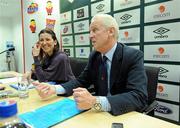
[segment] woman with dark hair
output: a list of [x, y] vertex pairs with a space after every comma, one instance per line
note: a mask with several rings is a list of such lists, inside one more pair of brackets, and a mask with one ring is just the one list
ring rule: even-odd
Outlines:
[[60, 51], [59, 46], [58, 39], [57, 41], [56, 34], [50, 29], [43, 29], [43, 31], [42, 29], [38, 35], [39, 39], [39, 40], [32, 48], [32, 54], [34, 61], [34, 69], [33, 67], [31, 73], [31, 77], [32, 79], [36, 79], [40, 82], [45, 82], [52, 81], [58, 83], [63, 83], [75, 78], [73, 74], [70, 66], [70, 62], [68, 57], [64, 52]]

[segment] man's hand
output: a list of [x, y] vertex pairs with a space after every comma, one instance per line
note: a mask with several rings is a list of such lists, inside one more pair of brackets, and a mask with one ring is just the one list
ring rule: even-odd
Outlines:
[[36, 89], [41, 98], [44, 99], [49, 97], [53, 95], [54, 94], [56, 94], [56, 90], [55, 87], [46, 83], [33, 82], [32, 84], [37, 87], [36, 88]]
[[96, 101], [96, 97], [91, 95], [91, 93], [89, 93], [87, 89], [83, 88], [79, 88], [81, 87], [74, 89], [72, 90], [74, 91], [73, 96], [77, 104], [78, 108], [82, 110], [86, 110], [92, 108], [94, 104]]

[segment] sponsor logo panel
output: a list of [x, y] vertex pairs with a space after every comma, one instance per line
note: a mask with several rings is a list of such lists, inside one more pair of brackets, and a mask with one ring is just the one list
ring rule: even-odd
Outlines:
[[145, 63], [145, 65], [149, 66], [158, 67], [160, 68], [159, 75], [158, 79], [161, 80], [175, 82], [180, 82], [180, 65], [174, 65], [160, 64], [149, 64]]
[[180, 33], [180, 23], [178, 22], [174, 23], [164, 24], [159, 25], [147, 26], [145, 26], [144, 34], [145, 42], [154, 41], [163, 41], [176, 40], [180, 40], [180, 36], [177, 34], [175, 33]]
[[69, 12], [65, 12], [60, 14], [61, 20], [60, 19], [61, 23], [64, 23], [72, 21], [71, 20], [71, 11], [67, 11]]
[[67, 24], [61, 25], [61, 31], [62, 35], [71, 34], [72, 34], [72, 26], [70, 22], [69, 24]]
[[134, 10], [123, 12], [116, 13], [115, 12], [114, 17], [117, 21], [119, 26], [124, 27], [122, 26], [127, 26], [140, 24], [140, 9], [136, 9]]
[[164, 44], [162, 45], [144, 45], [144, 56], [145, 60], [163, 61], [175, 61], [180, 62], [180, 58], [179, 54], [180, 44], [176, 44], [172, 45], [170, 44]]
[[171, 85], [170, 84], [158, 83], [157, 90], [156, 98], [157, 97], [158, 98], [167, 100], [172, 101], [179, 102], [179, 95], [180, 97], [179, 88], [180, 90], [179, 86]]
[[145, 9], [145, 23], [149, 22], [160, 21], [164, 20], [173, 19], [180, 18], [180, 14], [177, 8], [179, 8], [180, 2], [179, 0], [176, 0], [172, 1], [164, 2], [162, 3], [149, 6], [146, 6]]
[[140, 5], [140, 0], [114, 0], [114, 11], [123, 9], [131, 7]]
[[179, 111], [180, 109], [178, 105], [175, 105], [163, 102], [158, 101], [158, 105], [159, 104], [157, 108], [155, 110], [155, 115], [158, 116], [168, 119], [176, 121], [179, 121]]
[[83, 20], [85, 21], [75, 22], [74, 25], [74, 32], [77, 33], [84, 32], [88, 32], [89, 30], [89, 20]]
[[62, 39], [62, 45], [65, 46], [72, 46], [73, 44], [73, 37], [71, 36], [63, 36]]
[[112, 1], [108, 0], [103, 0], [103, 1], [92, 4], [91, 5], [91, 15], [93, 16], [98, 13], [109, 13], [111, 9], [110, 10], [111, 6], [110, 7], [111, 3], [110, 2]]
[[120, 29], [119, 34], [119, 40], [117, 41], [124, 43], [139, 43], [140, 41], [140, 28], [132, 28], [130, 29]]
[[88, 58], [90, 53], [90, 48], [88, 47], [76, 47], [76, 57], [79, 58]]
[[82, 19], [85, 18], [89, 17], [89, 13], [88, 6], [86, 6], [73, 10], [73, 14], [75, 14], [73, 16], [74, 20]]
[[89, 34], [82, 34], [78, 35], [75, 35], [75, 43], [76, 47], [78, 45], [90, 45], [90, 43]]
[[64, 46], [63, 51], [70, 57], [74, 57], [74, 52], [73, 48], [68, 48], [70, 47], [66, 48]]

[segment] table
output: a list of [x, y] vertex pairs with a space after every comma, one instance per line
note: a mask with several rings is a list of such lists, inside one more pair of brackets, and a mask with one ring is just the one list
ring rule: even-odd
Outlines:
[[[93, 110], [90, 110], [85, 112], [71, 118], [65, 121], [54, 126], [52, 127], [55, 128], [111, 128], [111, 124], [114, 122], [118, 122], [123, 123], [124, 127], [125, 128], [180, 128], [180, 126], [152, 117], [143, 114], [135, 111], [131, 112], [121, 115], [117, 116], [113, 116], [110, 114], [106, 112], [97, 112]], [[35, 89], [30, 89], [29, 94], [29, 98], [27, 99], [11, 98], [15, 100], [16, 100], [18, 104], [18, 108], [19, 114], [33, 110], [37, 108], [63, 99], [65, 97], [60, 97], [55, 95], [45, 100], [42, 100], [38, 95]], [[7, 89], [12, 89], [9, 87], [7, 87]]]
[[21, 74], [14, 71], [10, 71], [8, 72], [0, 72], [0, 78], [7, 78], [17, 76]]

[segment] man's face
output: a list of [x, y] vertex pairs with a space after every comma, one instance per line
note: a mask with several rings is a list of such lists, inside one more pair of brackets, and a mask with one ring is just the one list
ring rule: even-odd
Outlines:
[[95, 18], [97, 19], [94, 19], [92, 23], [90, 25], [90, 39], [92, 42], [93, 47], [94, 45], [95, 50], [100, 51], [98, 52], [103, 52], [106, 47], [106, 46], [108, 43], [108, 36], [109, 38], [108, 28], [106, 28], [103, 24], [101, 19], [99, 18]]

